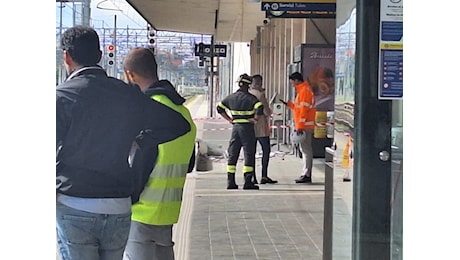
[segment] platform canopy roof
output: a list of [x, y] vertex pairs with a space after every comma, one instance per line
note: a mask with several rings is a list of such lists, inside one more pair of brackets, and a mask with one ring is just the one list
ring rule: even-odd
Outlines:
[[265, 12], [261, 10], [261, 4], [259, 0], [126, 0], [143, 18], [157, 30], [214, 35], [217, 42], [247, 42], [255, 38], [258, 25], [262, 25], [265, 18]]

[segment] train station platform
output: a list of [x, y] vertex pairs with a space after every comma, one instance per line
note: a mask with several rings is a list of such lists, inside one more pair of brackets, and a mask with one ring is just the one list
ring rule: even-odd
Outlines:
[[[260, 190], [243, 190], [242, 159], [237, 164], [236, 182], [240, 186], [238, 190], [226, 190], [226, 159], [212, 161], [212, 170], [200, 172], [195, 171], [187, 175], [184, 191], [183, 200], [179, 221], [173, 228], [173, 237], [176, 260], [323, 260], [323, 230], [325, 187], [325, 164], [322, 158], [313, 159], [312, 184], [296, 184], [294, 180], [299, 177], [302, 167], [301, 159], [292, 154], [289, 145], [274, 145], [272, 149], [268, 172], [269, 177], [278, 180], [278, 184], [269, 184], [259, 185]], [[222, 119], [214, 118], [207, 120], [206, 116], [208, 109], [204, 96], [197, 96], [187, 102], [198, 129], [198, 138], [226, 149], [231, 131], [231, 126]], [[351, 233], [351, 216], [351, 182], [342, 182], [343, 172], [337, 170], [334, 174], [334, 200], [344, 217], [334, 228], [341, 231], [346, 236]], [[350, 259], [351, 248], [349, 240], [345, 238], [342, 242], [344, 259]], [[261, 174], [260, 145], [257, 145], [256, 170], [258, 181]]]
[[[294, 180], [301, 175], [302, 163], [301, 159], [290, 153], [290, 146], [280, 145], [278, 150], [270, 159], [268, 174], [272, 179], [278, 180], [278, 184], [269, 184], [259, 185], [260, 190], [243, 190], [242, 159], [237, 164], [236, 182], [241, 187], [237, 190], [226, 190], [226, 159], [214, 161], [212, 170], [201, 172], [194, 171], [187, 176], [181, 213], [179, 223], [174, 226], [174, 235], [176, 259], [183, 260], [278, 259], [288, 260], [313, 259], [318, 260], [323, 258], [323, 230], [325, 179], [325, 164], [322, 158], [314, 159], [312, 184], [296, 184]], [[231, 131], [229, 124], [219, 119], [206, 120], [207, 102], [199, 98], [188, 103], [193, 116], [200, 119], [195, 121], [198, 129], [198, 138], [220, 146], [226, 150]], [[351, 183], [342, 181], [343, 173], [334, 173], [335, 186], [344, 196], [333, 198], [343, 204], [343, 213], [348, 215], [351, 210], [351, 199], [350, 195]], [[346, 232], [351, 231], [351, 222], [343, 221], [337, 228]], [[259, 181], [261, 172], [261, 160], [256, 158], [256, 171]], [[272, 146], [273, 153], [279, 146]], [[344, 251], [352, 251], [346, 245]], [[260, 152], [260, 144], [257, 151]]]

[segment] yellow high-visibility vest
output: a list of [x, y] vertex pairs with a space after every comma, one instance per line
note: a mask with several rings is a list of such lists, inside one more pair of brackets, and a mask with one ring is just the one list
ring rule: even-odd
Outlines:
[[182, 201], [183, 189], [190, 159], [192, 155], [195, 144], [196, 136], [196, 127], [188, 109], [182, 105], [175, 105], [166, 95], [154, 95], [150, 97], [178, 112], [190, 123], [191, 129], [188, 133], [173, 140], [159, 145], [157, 162], [151, 173], [146, 185], [140, 196], [140, 200], [132, 206], [132, 220], [146, 224], [155, 225], [169, 225], [177, 223], [179, 216]]

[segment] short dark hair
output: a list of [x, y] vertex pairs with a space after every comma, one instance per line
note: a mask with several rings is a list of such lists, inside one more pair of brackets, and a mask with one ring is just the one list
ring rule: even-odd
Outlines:
[[289, 77], [289, 80], [298, 80], [303, 82], [304, 80], [302, 74], [298, 72], [296, 72], [292, 73]]
[[79, 25], [68, 29], [62, 35], [60, 43], [62, 50], [67, 51], [74, 61], [80, 65], [89, 66], [97, 65], [101, 58], [101, 53], [100, 46], [99, 37], [97, 33], [93, 28], [86, 26]]
[[137, 74], [143, 78], [152, 79], [158, 79], [157, 70], [157, 65], [154, 54], [150, 49], [139, 47], [135, 47], [129, 51], [124, 61], [123, 65], [125, 71], [130, 71]]
[[257, 75], [253, 75], [252, 77], [253, 81], [254, 79], [258, 79], [258, 80], [262, 81], [263, 78], [262, 77], [260, 74], [255, 74]]

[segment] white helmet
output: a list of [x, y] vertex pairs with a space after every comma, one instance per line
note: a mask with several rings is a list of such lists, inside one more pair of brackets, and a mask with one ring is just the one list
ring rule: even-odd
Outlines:
[[290, 135], [290, 139], [293, 144], [298, 144], [304, 140], [305, 140], [306, 136], [304, 132], [301, 133], [303, 134], [298, 134], [296, 130], [293, 130]]

